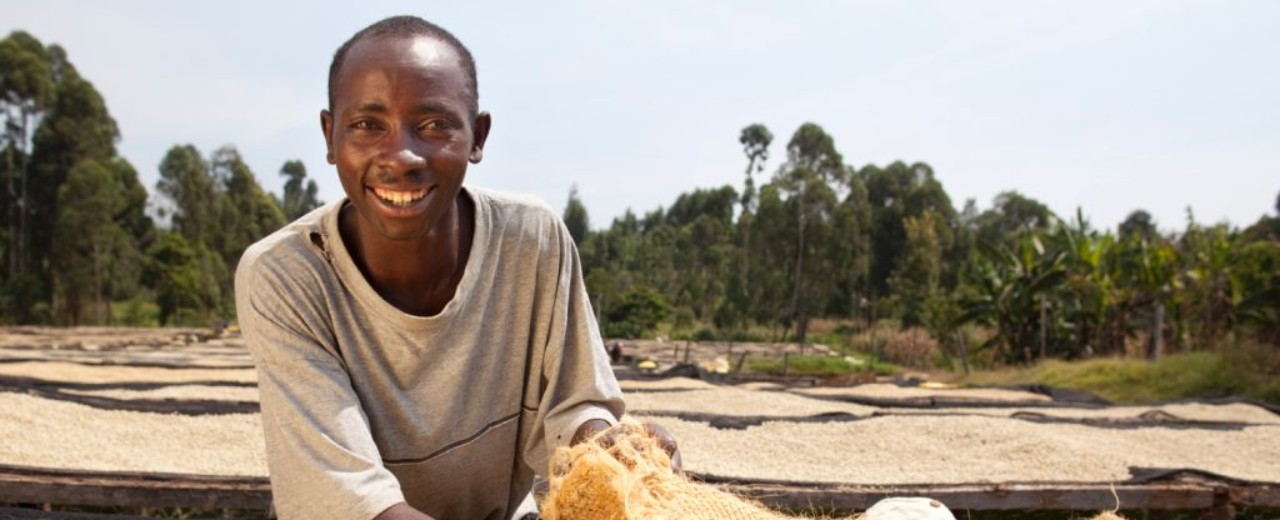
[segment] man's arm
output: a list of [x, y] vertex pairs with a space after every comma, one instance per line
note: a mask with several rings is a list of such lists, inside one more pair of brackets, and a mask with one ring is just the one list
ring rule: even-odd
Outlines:
[[378, 515], [374, 520], [434, 520], [432, 517], [415, 509], [404, 502], [401, 502], [392, 506]]
[[318, 287], [298, 281], [295, 273], [306, 272], [310, 267], [291, 256], [264, 258], [251, 251], [237, 270], [237, 310], [244, 336], [256, 364], [268, 464], [276, 509], [281, 519], [323, 517], [369, 519], [405, 500], [395, 477], [384, 467], [365, 415], [336, 347], [315, 332], [329, 330]]

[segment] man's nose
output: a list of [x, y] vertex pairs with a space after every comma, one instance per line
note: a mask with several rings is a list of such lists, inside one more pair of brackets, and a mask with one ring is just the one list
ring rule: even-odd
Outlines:
[[388, 143], [389, 145], [379, 156], [379, 166], [385, 170], [403, 173], [423, 168], [427, 165], [426, 159], [427, 153], [425, 144], [411, 131], [401, 131]]

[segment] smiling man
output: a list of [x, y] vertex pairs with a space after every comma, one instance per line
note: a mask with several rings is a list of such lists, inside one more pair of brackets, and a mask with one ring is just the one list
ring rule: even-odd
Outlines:
[[330, 106], [320, 114], [330, 164], [334, 164], [347, 196], [308, 214], [249, 248], [237, 269], [236, 292], [239, 320], [258, 367], [264, 430], [275, 505], [280, 518], [396, 519], [400, 518], [507, 519], [527, 504], [534, 473], [544, 473], [550, 452], [610, 426], [623, 414], [623, 402], [590, 308], [575, 247], [563, 223], [547, 205], [529, 198], [462, 186], [469, 164], [481, 162], [492, 118], [479, 110], [474, 61], [465, 47], [447, 31], [414, 17], [393, 17], [360, 31], [336, 51], [329, 74]]

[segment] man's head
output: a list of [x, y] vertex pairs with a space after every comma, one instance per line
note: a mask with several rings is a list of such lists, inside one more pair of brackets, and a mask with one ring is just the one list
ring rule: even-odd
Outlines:
[[421, 36], [435, 39], [453, 48], [460, 57], [460, 64], [465, 72], [472, 97], [471, 109], [474, 116], [478, 111], [478, 86], [475, 62], [470, 52], [453, 34], [435, 24], [414, 16], [394, 16], [379, 21], [357, 32], [337, 49], [331, 61], [328, 77], [328, 89], [329, 111], [333, 110], [335, 82], [336, 77], [352, 47], [362, 40], [383, 37], [392, 37], [407, 38]]
[[358, 33], [336, 53], [330, 77], [330, 108], [320, 114], [328, 152], [327, 161], [335, 165], [344, 190], [359, 218], [356, 222], [362, 233], [395, 241], [425, 238], [438, 231], [449, 232], [450, 220], [469, 163], [480, 162], [490, 126], [490, 116], [476, 108], [474, 65], [467, 50], [444, 30], [414, 18], [390, 18]]

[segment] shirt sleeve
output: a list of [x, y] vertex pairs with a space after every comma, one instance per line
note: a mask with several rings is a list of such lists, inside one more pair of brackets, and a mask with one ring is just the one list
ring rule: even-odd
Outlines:
[[405, 499], [395, 476], [383, 467], [366, 418], [335, 345], [324, 321], [318, 284], [303, 283], [307, 270], [248, 252], [236, 272], [237, 313], [245, 339], [257, 365], [263, 429], [274, 504], [279, 518], [338, 518], [369, 519]]
[[541, 397], [537, 413], [539, 427], [526, 445], [525, 460], [538, 474], [545, 474], [550, 454], [557, 448], [568, 444], [579, 427], [589, 420], [600, 419], [614, 425], [625, 411], [625, 405], [600, 335], [583, 278], [577, 249], [563, 224], [555, 218], [559, 249], [554, 308], [545, 350], [541, 375]]

